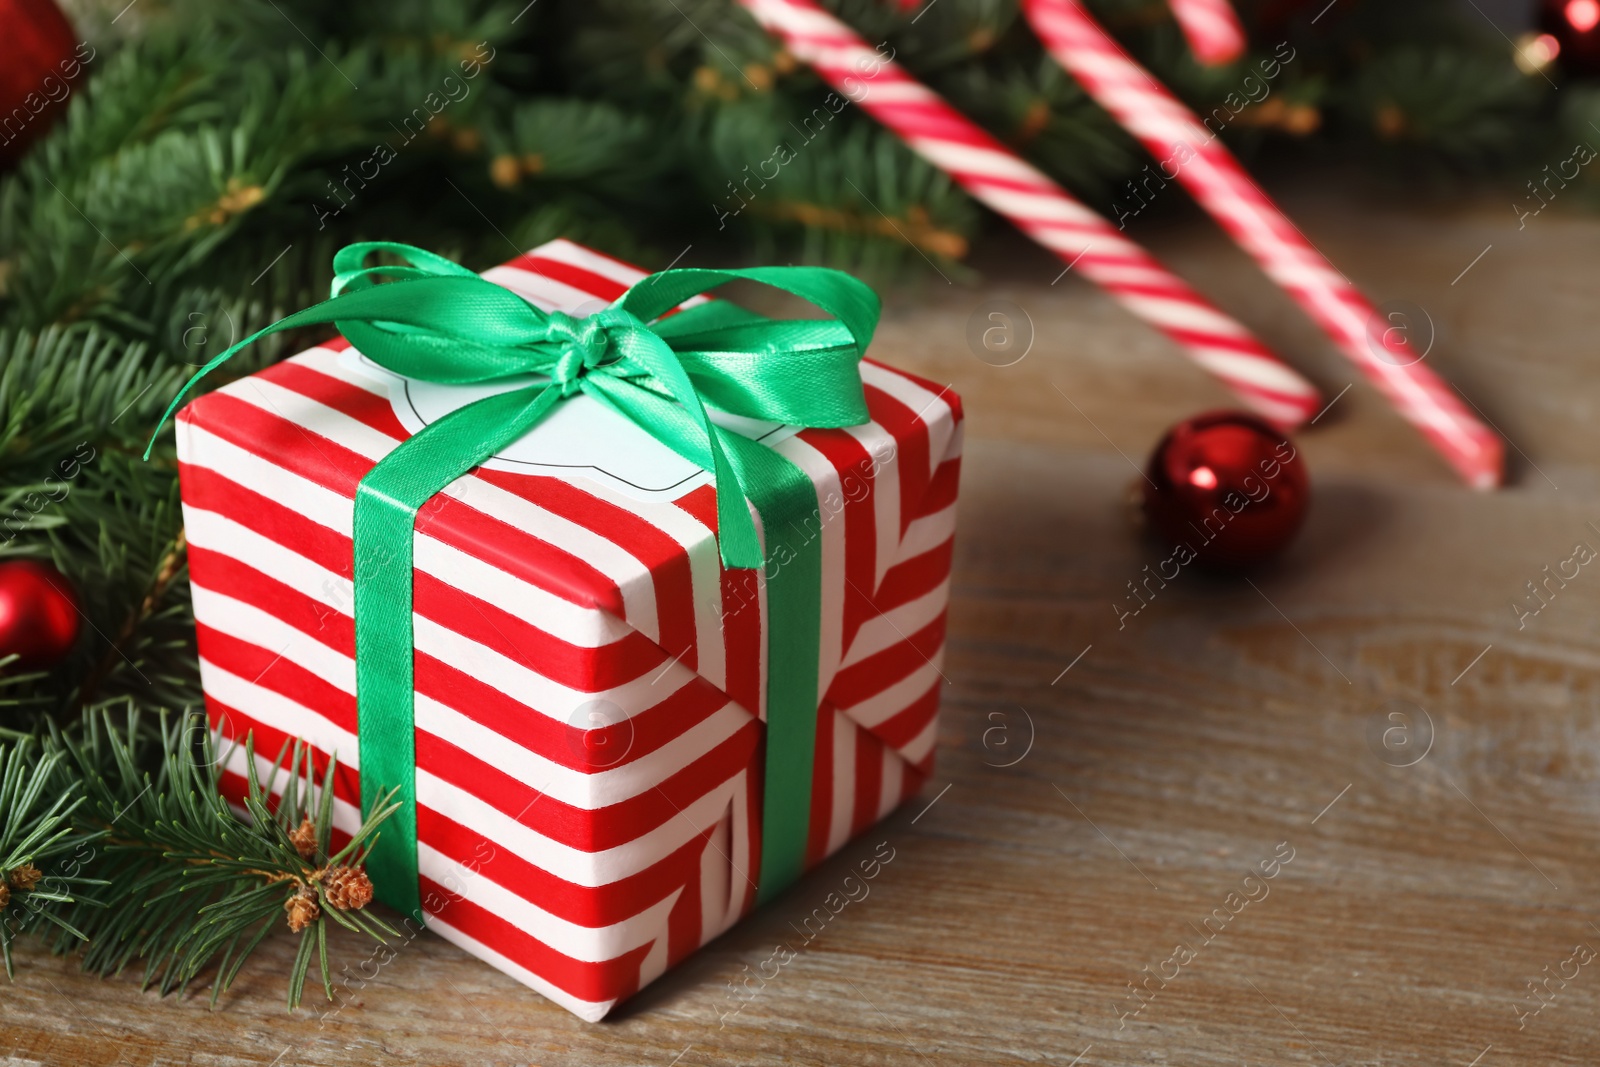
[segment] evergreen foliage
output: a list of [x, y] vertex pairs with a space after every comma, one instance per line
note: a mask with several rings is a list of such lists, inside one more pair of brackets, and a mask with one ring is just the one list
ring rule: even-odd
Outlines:
[[230, 752], [218, 753], [201, 715], [162, 715], [151, 725], [129, 699], [119, 717], [106, 707], [63, 729], [50, 722], [47, 729], [0, 746], [0, 882], [8, 886], [0, 902], [0, 947], [12, 974], [11, 942], [18, 933], [41, 932], [58, 952], [82, 949], [84, 969], [103, 975], [120, 973], [133, 962], [144, 961], [142, 985], [167, 993], [182, 990], [203, 970], [213, 967], [212, 1003], [227, 989], [255, 947], [288, 915], [301, 943], [288, 981], [288, 1006], [297, 1007], [313, 959], [331, 999], [327, 921], [378, 938], [398, 932], [329, 890], [335, 881], [358, 869], [379, 825], [396, 807], [380, 801], [354, 836], [335, 849], [332, 823], [335, 762], [330, 760], [319, 783], [313, 772], [311, 753], [299, 743], [279, 754], [267, 780], [259, 779], [252, 743], [243, 743], [248, 786], [241, 820], [221, 796], [219, 778]]

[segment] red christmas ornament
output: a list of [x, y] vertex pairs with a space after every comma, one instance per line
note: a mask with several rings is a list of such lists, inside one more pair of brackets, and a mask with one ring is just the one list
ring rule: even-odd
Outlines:
[[1238, 568], [1258, 563], [1286, 546], [1302, 523], [1309, 499], [1309, 478], [1305, 464], [1290, 441], [1261, 418], [1242, 412], [1215, 410], [1185, 421], [1170, 429], [1153, 451], [1143, 487], [1144, 512], [1152, 528], [1179, 553], [1208, 566]]
[[91, 46], [80, 45], [74, 29], [53, 0], [0, 0], [0, 83], [0, 169], [14, 165], [28, 145], [51, 125], [82, 74], [83, 64], [95, 55]]
[[76, 594], [68, 580], [51, 564], [36, 560], [14, 560], [0, 563], [0, 658], [16, 653], [21, 659], [7, 667], [8, 671], [49, 669], [70, 653], [79, 636], [81, 620]]
[[1538, 37], [1534, 43], [1540, 50], [1541, 58], [1547, 54], [1565, 70], [1577, 76], [1600, 74], [1600, 0], [1543, 0], [1540, 7], [1538, 28], [1548, 37]]

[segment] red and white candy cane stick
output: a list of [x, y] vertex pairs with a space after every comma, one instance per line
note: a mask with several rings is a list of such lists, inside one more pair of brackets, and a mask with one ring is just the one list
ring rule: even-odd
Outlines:
[[1403, 416], [1419, 428], [1471, 486], [1487, 489], [1500, 483], [1503, 470], [1503, 443], [1480, 421], [1406, 343], [1403, 331], [1391, 329], [1367, 300], [1315, 247], [1257, 186], [1223, 144], [1148, 72], [1133, 61], [1075, 0], [1024, 0], [1024, 13], [1048, 50], [1120, 124], [1141, 140], [1170, 177], [1172, 171], [1198, 201], [1260, 265], [1312, 317]]
[[1253, 410], [1285, 429], [1299, 424], [1316, 411], [1319, 401], [1315, 387], [1271, 353], [1241, 324], [1217, 309], [1104, 220], [864, 42], [855, 32], [809, 0], [740, 0], [753, 16], [826, 80], [903, 138], [909, 147], [952, 176], [965, 189], [1106, 290], [1131, 311], [1175, 340], [1189, 357], [1227, 385]]
[[1172, 12], [1197, 59], [1205, 65], [1217, 65], [1231, 62], [1242, 54], [1246, 45], [1244, 32], [1229, 0], [1169, 0]]
[[[1192, 51], [1201, 63], [1210, 66], [1231, 62], [1242, 54], [1246, 46], [1245, 34], [1229, 0], [1169, 0], [1169, 5]], [[907, 12], [923, 5], [926, 0], [890, 0], [900, 11]]]

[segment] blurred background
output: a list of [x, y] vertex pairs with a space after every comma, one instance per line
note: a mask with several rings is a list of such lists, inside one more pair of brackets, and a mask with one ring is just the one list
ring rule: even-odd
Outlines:
[[[456, 252], [481, 267], [560, 234], [660, 267], [690, 240], [752, 258], [819, 261], [887, 278], [939, 270], [957, 273], [983, 231], [1002, 226], [858, 107], [824, 105], [831, 90], [731, 0], [408, 0], [380, 5], [254, 0], [217, 4], [135, 0], [70, 0], [58, 25], [49, 0], [6, 0], [4, 86], [6, 320], [31, 327], [67, 320], [115, 320], [134, 333], [178, 344], [198, 303], [228, 308], [253, 325], [324, 291], [329, 250], [356, 237], [381, 236]], [[1470, 183], [1501, 183], [1514, 194], [1547, 163], [1559, 164], [1579, 141], [1600, 140], [1600, 6], [1590, 0], [1242, 0], [1236, 5], [1250, 48], [1236, 61], [1208, 67], [1196, 62], [1165, 0], [1096, 0], [1089, 6], [1122, 45], [1213, 126], [1254, 172], [1271, 182], [1282, 170], [1347, 171], [1375, 182], [1404, 179], [1410, 196], [1443, 195]], [[1013, 0], [835, 0], [827, 5], [858, 32], [1100, 213], [1116, 219], [1150, 157], [1043, 51]], [[1185, 196], [1167, 196], [1136, 217], [1142, 226], [1190, 209]], [[1593, 204], [1597, 180], [1585, 170], [1563, 207]], [[70, 79], [56, 68], [81, 45], [94, 56]], [[286, 259], [252, 287], [262, 269], [289, 243]], [[787, 144], [794, 158], [768, 163]]]
[[[15, 518], [0, 554], [51, 558], [78, 586], [93, 630], [54, 671], [5, 678], [12, 705], [78, 706], [121, 695], [141, 704], [182, 706], [198, 699], [170, 433], [149, 464], [138, 461], [146, 433], [183, 377], [237, 339], [327, 293], [333, 250], [359, 238], [412, 242], [481, 269], [561, 235], [656, 269], [675, 263], [818, 262], [855, 271], [881, 286], [976, 285], [987, 266], [1003, 266], [1025, 241], [854, 101], [833, 90], [733, 0], [434, 0], [332, 5], [318, 1], [0, 0], [0, 341], [7, 353], [1, 508]], [[1458, 198], [1523, 221], [1542, 212], [1585, 213], [1600, 202], [1600, 167], [1587, 166], [1600, 142], [1600, 0], [1242, 0], [1235, 7], [1248, 47], [1231, 61], [1202, 66], [1167, 0], [1094, 0], [1089, 8], [1119, 43], [1197, 113], [1269, 190], [1361, 187], [1367, 201], [1415, 212]], [[1139, 242], [1204, 217], [1182, 189], [1170, 189], [1146, 151], [1044, 51], [1014, 0], [831, 0], [829, 10], [992, 134]], [[312, 338], [280, 333], [229, 365], [239, 375], [304, 346]], [[96, 454], [64, 500], [43, 481], [80, 445]], [[1033, 248], [1042, 281], [1061, 267]]]

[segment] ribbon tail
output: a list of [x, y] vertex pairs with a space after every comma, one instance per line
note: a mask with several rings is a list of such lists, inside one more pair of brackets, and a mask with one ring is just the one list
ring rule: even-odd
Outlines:
[[143, 459], [148, 461], [158, 435], [166, 423], [181, 406], [187, 396], [201, 380], [248, 346], [268, 335], [288, 329], [304, 326], [334, 322], [335, 316], [327, 308], [328, 300], [293, 314], [258, 331], [231, 346], [208, 362], [185, 383], [169, 404], [152, 433], [143, 454]]
[[[413, 268], [371, 268], [363, 274], [400, 273], [407, 279], [393, 285], [350, 285], [323, 302], [288, 316], [248, 336], [209, 361], [186, 382], [167, 407], [143, 455], [148, 459], [158, 433], [200, 381], [242, 350], [269, 334], [312, 325], [336, 324], [360, 350], [395, 372], [444, 382], [471, 382], [540, 369], [526, 352], [509, 353], [495, 342], [502, 336], [539, 338], [546, 323], [544, 314], [505, 289], [474, 276], [422, 276]], [[489, 332], [487, 340], [475, 331]], [[370, 283], [370, 277], [355, 280]]]

